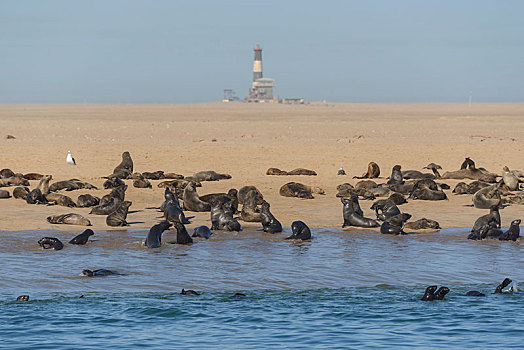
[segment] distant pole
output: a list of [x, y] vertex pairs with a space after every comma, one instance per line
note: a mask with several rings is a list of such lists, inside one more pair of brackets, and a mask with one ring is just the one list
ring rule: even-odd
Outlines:
[[469, 94], [469, 107], [471, 107], [472, 101], [472, 92], [470, 89]]

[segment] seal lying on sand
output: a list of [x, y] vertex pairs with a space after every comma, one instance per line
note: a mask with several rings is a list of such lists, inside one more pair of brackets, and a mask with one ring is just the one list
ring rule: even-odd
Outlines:
[[227, 174], [220, 174], [214, 171], [209, 170], [211, 171], [201, 171], [196, 173], [189, 177], [186, 177], [187, 180], [200, 182], [203, 181], [218, 181], [224, 179], [231, 179], [231, 175]]
[[212, 233], [212, 232], [209, 227], [202, 225], [204, 226], [199, 226], [195, 228], [193, 233], [192, 237], [199, 237], [207, 239], [209, 239]]
[[472, 200], [475, 207], [481, 209], [488, 209], [494, 206], [501, 206], [501, 197], [498, 191], [499, 184], [494, 185], [482, 188], [473, 195]]
[[[365, 188], [356, 188], [352, 186], [352, 185], [348, 183], [347, 183], [342, 184], [337, 186], [337, 190], [339, 191], [336, 195], [336, 197], [341, 197], [339, 198], [348, 197], [355, 195], [360, 197], [363, 199], [370, 200], [374, 200], [376, 197], [374, 193], [369, 190]], [[390, 191], [386, 189], [388, 192]]]
[[460, 170], [447, 172], [442, 175], [441, 179], [460, 179], [458, 180], [466, 179], [479, 180], [492, 183], [496, 182], [496, 174], [493, 174], [481, 168], [477, 169], [474, 162], [468, 156], [462, 164]]
[[143, 244], [149, 248], [157, 248], [161, 246], [161, 237], [163, 232], [171, 227], [171, 223], [167, 221], [163, 221], [158, 224], [154, 225], [153, 225], [149, 231], [145, 241]]
[[6, 168], [1, 170], [0, 171], [0, 179], [8, 178], [10, 177], [14, 177], [15, 175], [15, 173], [10, 169]]
[[482, 188], [490, 186], [490, 184], [476, 180], [469, 184], [467, 184], [464, 182], [459, 182], [455, 187], [452, 192], [458, 195], [465, 194], [473, 194], [475, 193]]
[[77, 206], [75, 202], [68, 196], [56, 193], [50, 193], [45, 196], [45, 197], [48, 203], [53, 203], [57, 205], [68, 207], [75, 207]]
[[411, 215], [406, 213], [402, 213], [389, 218], [381, 225], [380, 232], [383, 234], [392, 234], [396, 235], [405, 234], [403, 230], [405, 224], [411, 217]]
[[285, 184], [281, 187], [279, 191], [280, 195], [287, 197], [295, 197], [307, 199], [314, 199], [312, 193], [324, 194], [326, 192], [320, 188], [308, 186], [300, 183], [294, 182], [290, 182]]
[[380, 175], [380, 169], [377, 163], [373, 162], [370, 162], [368, 165], [367, 172], [365, 173], [360, 177], [355, 176], [354, 178], [361, 179], [367, 178], [371, 179], [374, 178], [378, 178]]
[[142, 174], [138, 173], [133, 173], [132, 177], [134, 181], [133, 182], [133, 187], [138, 188], [152, 188], [152, 186], [150, 182], [146, 179], [145, 178]]
[[1, 178], [0, 181], [0, 187], [17, 186], [29, 186], [30, 184], [28, 180], [20, 176], [14, 176], [6, 178]]
[[79, 245], [83, 245], [87, 243], [90, 236], [94, 235], [94, 233], [91, 229], [87, 229], [80, 234], [76, 236], [68, 242], [71, 244]]
[[51, 237], [42, 237], [38, 242], [39, 245], [44, 249], [48, 249], [61, 250], [64, 246], [62, 242], [59, 239]]
[[20, 186], [18, 187], [16, 187], [13, 191], [13, 197], [17, 199], [21, 199], [25, 200], [30, 191], [29, 192], [29, 188]]
[[281, 170], [277, 168], [269, 168], [266, 173], [266, 175], [300, 175], [313, 176], [317, 176], [316, 172], [312, 170], [302, 168], [298, 168], [290, 171], [289, 172]]
[[131, 158], [130, 153], [126, 151], [127, 152], [123, 152], [122, 156], [122, 160], [120, 164], [113, 170], [113, 174], [108, 177], [111, 177], [115, 176], [121, 179], [129, 179], [133, 172], [133, 162]]
[[145, 179], [154, 180], [158, 180], [163, 179], [165, 178], [164, 171], [156, 171], [154, 172], [143, 172], [142, 175]]
[[422, 218], [421, 219], [411, 222], [407, 222], [404, 226], [404, 228], [412, 230], [434, 229], [441, 229], [441, 228], [438, 222], [430, 219]]
[[95, 206], [99, 204], [100, 200], [98, 197], [93, 196], [89, 194], [85, 194], [83, 195], [79, 195], [77, 199], [77, 206], [80, 207], [90, 207]]
[[447, 293], [448, 294], [450, 290], [448, 287], [440, 287], [437, 291], [437, 286], [430, 286], [426, 288], [424, 296], [420, 299], [423, 301], [443, 300], [443, 299]]
[[92, 189], [96, 190], [98, 188], [93, 185], [89, 183], [81, 181], [77, 179], [69, 179], [71, 180], [59, 181], [54, 183], [49, 186], [49, 192], [55, 192], [61, 190], [71, 191], [81, 189]]
[[10, 191], [4, 190], [0, 190], [0, 198], [3, 199], [7, 199], [11, 197], [10, 193], [8, 192]]
[[271, 234], [282, 232], [282, 228], [281, 224], [274, 216], [270, 211], [270, 205], [268, 202], [264, 201], [261, 206], [260, 211], [260, 217], [264, 232], [273, 233]]
[[210, 211], [211, 207], [209, 203], [203, 202], [199, 197], [193, 184], [189, 182], [186, 186], [184, 190], [183, 197], [184, 208], [190, 211], [201, 212]]
[[355, 212], [354, 206], [354, 202], [350, 199], [342, 198], [341, 201], [343, 205], [343, 214], [344, 222], [342, 226], [343, 228], [347, 226], [368, 227], [379, 227], [380, 225], [374, 220], [366, 218], [359, 214]]
[[117, 209], [111, 213], [106, 217], [106, 224], [109, 226], [114, 226], [112, 227], [121, 226], [128, 226], [128, 224], [126, 220], [129, 208], [132, 204], [132, 202], [128, 201], [123, 201]]
[[106, 189], [110, 189], [125, 185], [125, 184], [120, 178], [115, 176], [110, 176], [103, 184], [103, 188]]
[[68, 213], [70, 214], [64, 214], [51, 216], [47, 217], [47, 221], [50, 223], [55, 224], [67, 224], [76, 225], [87, 226], [91, 226], [91, 224], [89, 220], [81, 215], [73, 213]]
[[311, 239], [311, 232], [309, 227], [302, 221], [294, 221], [291, 226], [292, 231], [292, 235], [284, 239], [289, 240], [302, 240], [302, 241]]

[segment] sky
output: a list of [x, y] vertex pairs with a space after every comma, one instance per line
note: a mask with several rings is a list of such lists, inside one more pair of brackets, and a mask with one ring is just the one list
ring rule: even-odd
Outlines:
[[309, 101], [352, 102], [467, 102], [471, 90], [473, 102], [524, 102], [524, 1], [438, 0], [287, 1], [283, 0], [243, 1], [192, 1], [78, 0], [16, 1], [0, 0], [0, 103], [188, 103], [218, 101], [223, 99], [223, 89], [234, 89], [240, 98], [246, 97], [252, 81], [253, 49], [257, 43], [262, 46], [264, 76], [275, 79], [275, 95], [282, 97], [302, 97]]

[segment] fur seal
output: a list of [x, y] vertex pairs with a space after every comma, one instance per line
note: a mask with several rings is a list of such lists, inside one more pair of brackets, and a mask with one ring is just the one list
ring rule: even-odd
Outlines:
[[421, 219], [411, 222], [406, 223], [403, 228], [405, 228], [413, 230], [434, 229], [441, 229], [441, 228], [438, 222], [430, 219], [422, 218]]
[[339, 191], [336, 195], [336, 197], [349, 197], [355, 195], [367, 200], [373, 200], [376, 198], [373, 192], [365, 188], [356, 188], [352, 186], [352, 185], [348, 183], [347, 183], [342, 184], [337, 186], [337, 190]]
[[225, 197], [216, 197], [211, 199], [211, 214], [212, 230], [222, 230], [237, 231], [241, 231], [241, 227], [238, 221], [233, 218], [233, 212], [229, 198]]
[[41, 191], [44, 196], [48, 194], [49, 192], [49, 187], [50, 189], [49, 183], [52, 178], [52, 175], [44, 175], [40, 180], [40, 181], [37, 187]]
[[494, 206], [501, 206], [501, 197], [498, 191], [498, 184], [482, 188], [473, 195], [472, 200], [475, 207], [481, 209], [488, 209]]
[[110, 176], [103, 184], [103, 188], [106, 189], [110, 189], [125, 185], [125, 184], [120, 178], [115, 176]]
[[185, 216], [185, 215], [180, 206], [175, 194], [166, 187], [165, 194], [165, 201], [163, 205], [162, 205], [164, 213], [165, 220], [171, 222], [179, 222], [184, 224], [188, 224], [190, 223]]
[[27, 173], [23, 175], [24, 178], [28, 180], [41, 180], [44, 176], [44, 175], [36, 173]]
[[303, 241], [312, 239], [311, 238], [311, 232], [309, 227], [302, 221], [294, 221], [291, 226], [292, 231], [292, 235], [284, 239], [289, 240], [301, 240]]
[[354, 206], [354, 197], [351, 198], [353, 199], [341, 198], [341, 201], [343, 205], [343, 214], [344, 222], [342, 226], [343, 228], [347, 226], [368, 227], [376, 227], [380, 226], [376, 221], [372, 219], [366, 218], [356, 212]]
[[11, 176], [13, 177], [4, 178], [0, 179], [0, 187], [15, 186], [29, 186], [30, 184], [28, 180], [20, 176]]
[[508, 240], [515, 241], [519, 238], [520, 231], [520, 227], [519, 226], [521, 222], [520, 218], [512, 221], [509, 229], [501, 235], [499, 236], [499, 240], [510, 241]]
[[490, 213], [477, 218], [471, 230], [471, 232], [473, 232], [479, 230], [485, 225], [491, 225], [491, 227], [496, 228], [500, 228], [501, 226], [501, 219], [498, 206], [492, 206], [490, 209]]
[[266, 171], [266, 175], [275, 175], [279, 176], [283, 175], [287, 175], [289, 174], [285, 171], [281, 170], [277, 168], [270, 168]]
[[193, 184], [189, 182], [184, 189], [183, 198], [184, 205], [185, 209], [190, 211], [201, 212], [210, 211], [211, 207], [209, 203], [203, 202], [199, 197]]
[[180, 180], [184, 179], [184, 176], [180, 174], [176, 174], [176, 173], [171, 172], [169, 173], [164, 173], [164, 178], [167, 179], [176, 179]]
[[47, 203], [47, 201], [45, 197], [42, 193], [40, 189], [36, 188], [27, 194], [26, 198], [26, 202], [29, 204], [43, 204]]
[[69, 244], [81, 245], [85, 245], [88, 241], [90, 236], [94, 235], [94, 232], [90, 229], [86, 229], [86, 230], [79, 234], [69, 241]]
[[10, 191], [4, 190], [0, 190], [0, 199], [7, 199], [11, 197], [10, 193], [8, 192]]
[[132, 160], [129, 152], [125, 151], [122, 155], [122, 160], [120, 164], [113, 170], [113, 174], [109, 177], [115, 176], [121, 179], [127, 179], [132, 175], [133, 171], [133, 162]]
[[72, 213], [68, 213], [70, 214], [64, 214], [51, 216], [47, 217], [47, 221], [50, 223], [55, 224], [67, 224], [76, 225], [87, 226], [91, 226], [91, 224], [89, 220], [81, 215]]
[[15, 175], [15, 173], [10, 169], [7, 168], [0, 170], [0, 178], [5, 178], [14, 177]]
[[132, 204], [132, 202], [128, 201], [123, 201], [119, 207], [119, 208], [114, 211], [107, 216], [106, 219], [106, 224], [109, 226], [127, 226], [129, 225], [126, 220], [129, 208]]
[[161, 246], [161, 237], [163, 232], [171, 227], [171, 223], [167, 221], [163, 221], [158, 224], [152, 226], [148, 233], [148, 234], [144, 243], [148, 248], [157, 248]]
[[238, 200], [239, 204], [243, 204], [246, 197], [250, 190], [251, 191], [255, 191], [257, 199], [256, 204], [258, 205], [262, 204], [262, 203], [264, 199], [262, 193], [254, 186], [243, 186], [238, 192]]
[[146, 179], [145, 178], [142, 174], [138, 173], [133, 173], [132, 177], [133, 179], [133, 187], [138, 188], [152, 188], [152, 186], [150, 182]]
[[90, 207], [95, 206], [99, 204], [100, 200], [98, 197], [93, 196], [89, 194], [85, 194], [83, 195], [79, 195], [77, 199], [77, 206], [80, 207]]
[[519, 181], [518, 177], [511, 173], [508, 167], [504, 165], [502, 176], [502, 180], [504, 184], [509, 191], [515, 191], [519, 189]]
[[384, 221], [392, 217], [401, 213], [399, 208], [396, 206], [394, 202], [388, 199], [383, 199], [375, 202], [373, 204], [370, 209], [375, 210], [376, 215], [378, 220]]
[[458, 195], [465, 194], [473, 194], [475, 193], [482, 188], [490, 186], [488, 183], [483, 182], [476, 180], [469, 184], [467, 184], [464, 182], [459, 182], [455, 187], [452, 192]]
[[287, 175], [298, 175], [313, 176], [317, 176], [317, 174], [315, 171], [307, 169], [301, 168], [296, 168], [298, 169], [294, 169], [288, 172], [287, 171]]
[[244, 202], [240, 215], [243, 221], [250, 222], [261, 222], [261, 217], [260, 210], [257, 205], [257, 199], [258, 199], [256, 191], [251, 191], [247, 192]]
[[512, 280], [508, 278], [505, 278], [502, 283], [497, 286], [494, 292], [496, 294], [502, 293], [504, 288], [505, 288], [512, 283]]
[[210, 170], [211, 171], [201, 171], [196, 173], [191, 176], [186, 178], [187, 180], [194, 181], [202, 182], [203, 181], [218, 181], [224, 179], [231, 179], [231, 175], [227, 174], [220, 174], [214, 171]]
[[[233, 188], [228, 191], [228, 193], [217, 193], [207, 194], [199, 197], [200, 199], [201, 200], [205, 202], [210, 203], [211, 198], [219, 196], [224, 196], [228, 197], [231, 201], [231, 204], [235, 214], [238, 212], [238, 203], [239, 205], [238, 196], [238, 191]], [[259, 201], [257, 198], [257, 202]]]
[[184, 295], [197, 295], [197, 296], [201, 294], [193, 290], [188, 290], [182, 289], [181, 293], [179, 294]]
[[280, 188], [279, 192], [281, 196], [290, 197], [296, 197], [306, 199], [313, 199], [312, 191], [311, 187], [300, 183], [294, 182], [290, 182], [285, 184]]
[[154, 172], [143, 172], [142, 175], [145, 179], [154, 180], [158, 180], [166, 178], [163, 171], [156, 171]]
[[59, 250], [63, 249], [64, 245], [63, 244], [59, 239], [52, 237], [42, 237], [38, 242], [39, 245], [44, 249], [50, 249]]
[[466, 294], [466, 296], [470, 296], [481, 297], [485, 296], [485, 294], [477, 291], [468, 291]]
[[496, 174], [493, 174], [484, 169], [475, 167], [475, 163], [468, 156], [461, 165], [461, 169], [444, 173], [441, 178], [444, 179], [457, 179], [461, 180], [466, 179], [479, 180], [492, 183], [496, 182]]
[[282, 228], [281, 224], [273, 215], [270, 211], [270, 205], [268, 202], [264, 201], [261, 206], [260, 211], [260, 217], [264, 232], [267, 232], [272, 234], [282, 232]]
[[401, 170], [401, 166], [400, 165], [396, 165], [392, 168], [392, 172], [389, 179], [386, 184], [391, 185], [400, 185], [404, 184], [404, 182]]
[[404, 225], [411, 217], [411, 215], [406, 213], [402, 213], [389, 218], [381, 225], [380, 232], [383, 234], [392, 234], [396, 235], [405, 234], [404, 230], [403, 232]]
[[118, 209], [123, 201], [120, 198], [116, 197], [110, 197], [107, 203], [103, 205], [101, 204], [98, 205], [93, 207], [92, 208], [89, 214], [102, 215], [108, 215]]
[[371, 180], [361, 180], [355, 184], [355, 188], [358, 189], [366, 189], [370, 190], [378, 187], [378, 185], [375, 181]]
[[409, 197], [415, 200], [444, 200], [448, 199], [446, 194], [442, 190], [433, 180], [429, 179], [423, 179], [425, 180], [420, 180], [415, 183]]
[[207, 239], [209, 239], [212, 233], [212, 232], [209, 227], [202, 225], [204, 226], [199, 226], [195, 228], [193, 233], [192, 237], [201, 237]]
[[193, 240], [189, 235], [183, 223], [175, 222], [174, 225], [177, 231], [177, 235], [176, 242], [178, 244], [185, 244], [183, 245], [192, 244]]
[[394, 192], [387, 198], [392, 201], [397, 205], [400, 205], [406, 203], [407, 203], [407, 201], [404, 196], [400, 193], [396, 192]]
[[29, 301], [29, 295], [20, 295], [22, 296], [18, 296], [16, 300], [17, 301], [21, 301], [26, 302], [24, 301]]
[[29, 188], [20, 186], [18, 187], [16, 187], [13, 191], [13, 197], [17, 199], [23, 199], [25, 200], [30, 191], [29, 192]]
[[405, 170], [407, 171], [402, 171], [402, 177], [407, 180], [412, 179], [418, 180], [421, 179], [434, 179], [436, 175], [427, 173], [423, 173], [417, 170]]
[[85, 269], [82, 271], [82, 275], [88, 277], [106, 276], [113, 275], [119, 275], [119, 274], [113, 271], [106, 269], [99, 269], [93, 270]]
[[359, 177], [355, 176], [354, 178], [361, 179], [367, 178], [371, 179], [374, 178], [378, 178], [380, 175], [380, 169], [377, 163], [373, 162], [368, 163], [367, 172], [363, 174], [363, 175]]
[[434, 286], [430, 286], [426, 288], [424, 296], [420, 299], [423, 301], [443, 300], [443, 299], [447, 293], [451, 290], [447, 287], [440, 287], [437, 291], [437, 287], [436, 285]]
[[68, 207], [75, 207], [77, 206], [75, 202], [68, 196], [56, 193], [50, 193], [46, 195], [45, 196], [45, 197], [48, 203], [53, 203], [57, 205]]

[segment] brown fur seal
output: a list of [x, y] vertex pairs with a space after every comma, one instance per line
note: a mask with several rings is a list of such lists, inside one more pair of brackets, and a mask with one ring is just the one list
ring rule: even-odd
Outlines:
[[209, 239], [212, 234], [212, 232], [209, 227], [203, 225], [195, 228], [194, 227], [194, 231], [192, 237], [199, 237], [207, 239]]
[[0, 178], [5, 178], [14, 177], [15, 175], [15, 173], [10, 169], [7, 168], [5, 169], [0, 170]]
[[361, 189], [360, 188], [369, 190], [378, 187], [378, 185], [375, 181], [371, 180], [362, 180], [358, 182], [357, 182], [354, 187], [357, 189]]
[[261, 222], [261, 217], [260, 210], [257, 205], [257, 195], [256, 191], [252, 190], [247, 193], [241, 212], [241, 217], [243, 221], [250, 222]]
[[0, 190], [0, 199], [7, 199], [11, 197], [10, 193], [8, 192], [10, 191], [4, 190]]
[[45, 196], [46, 200], [50, 203], [53, 203], [57, 205], [68, 207], [75, 207], [77, 206], [75, 202], [68, 196], [56, 193], [50, 193]]
[[381, 225], [380, 232], [383, 234], [396, 234], [394, 235], [406, 234], [403, 230], [405, 224], [411, 217], [411, 215], [406, 213], [402, 213], [389, 218]]
[[128, 224], [126, 220], [129, 208], [132, 204], [132, 202], [128, 201], [123, 201], [118, 208], [106, 217], [106, 224], [109, 226], [128, 226]]
[[282, 232], [282, 228], [281, 224], [274, 216], [270, 211], [270, 205], [268, 202], [264, 201], [261, 206], [260, 211], [260, 217], [264, 232], [267, 232], [272, 234]]
[[193, 240], [188, 233], [183, 223], [175, 222], [174, 225], [177, 231], [176, 244], [185, 244], [183, 245], [192, 244]]
[[407, 203], [407, 201], [404, 196], [400, 193], [396, 192], [394, 192], [387, 198], [393, 201], [396, 205], [400, 205], [406, 203]]
[[498, 185], [493, 185], [491, 186], [485, 187], [481, 189], [474, 194], [472, 198], [473, 203], [476, 208], [483, 209], [488, 209], [494, 206], [501, 206], [501, 197], [498, 191]]
[[142, 174], [138, 173], [134, 173], [132, 176], [133, 180], [133, 187], [138, 188], [152, 188], [152, 186], [150, 182], [146, 179], [145, 178]]
[[192, 183], [188, 183], [185, 188], [183, 195], [183, 201], [185, 209], [191, 211], [199, 212], [210, 211], [211, 207], [209, 203], [203, 202], [199, 197], [197, 193], [195, 188]]
[[37, 187], [41, 191], [43, 195], [47, 195], [49, 192], [49, 187], [50, 189], [49, 183], [52, 178], [52, 175], [44, 175], [41, 179]]
[[44, 175], [36, 173], [27, 173], [22, 176], [28, 180], [40, 180], [42, 179]]
[[149, 248], [157, 248], [161, 246], [161, 241], [162, 233], [166, 230], [167, 230], [171, 227], [171, 223], [167, 221], [163, 221], [151, 227], [145, 240], [144, 245], [148, 247]]
[[227, 174], [220, 174], [214, 171], [210, 170], [211, 171], [202, 171], [198, 172], [187, 178], [185, 178], [191, 181], [196, 181], [200, 182], [205, 181], [218, 181], [224, 179], [231, 179], [231, 175]]
[[116, 197], [109, 197], [109, 198], [104, 204], [100, 204], [96, 206], [92, 207], [91, 212], [90, 210], [89, 214], [102, 215], [107, 215], [113, 212], [118, 208], [119, 208], [122, 202], [123, 202], [120, 198], [115, 196]]
[[112, 189], [110, 193], [106, 195], [103, 196], [100, 200], [100, 205], [104, 205], [108, 203], [111, 198], [114, 197], [120, 199], [122, 202], [125, 198], [125, 193], [128, 187], [127, 185], [123, 185]]
[[388, 199], [382, 199], [374, 202], [370, 209], [375, 210], [376, 216], [378, 220], [384, 221], [392, 217], [401, 213], [399, 208], [395, 204], [394, 202]]
[[47, 221], [50, 223], [55, 224], [68, 224], [72, 225], [91, 226], [91, 224], [89, 220], [81, 215], [72, 213], [68, 213], [70, 214], [64, 214], [51, 216], [47, 217]]
[[188, 290], [182, 289], [181, 293], [179, 294], [184, 295], [199, 295], [201, 294], [193, 290]]
[[281, 170], [277, 168], [270, 168], [266, 171], [266, 175], [287, 175], [289, 174], [285, 171]]
[[262, 203], [264, 199], [262, 193], [254, 186], [243, 186], [238, 192], [238, 200], [239, 204], [243, 204], [245, 199], [247, 196], [248, 192], [252, 190], [257, 192], [257, 201], [257, 205], [263, 204]]
[[295, 182], [289, 182], [281, 187], [279, 192], [281, 196], [303, 198], [310, 199], [314, 198], [311, 193], [326, 194], [324, 190], [318, 187], [313, 187], [299, 183]]
[[26, 198], [26, 202], [29, 204], [46, 204], [47, 202], [46, 198], [45, 197], [42, 193], [40, 189], [36, 188], [27, 194]]
[[235, 213], [239, 212], [238, 211], [238, 191], [233, 188], [228, 191], [228, 193], [216, 193], [208, 194], [201, 196], [200, 197], [201, 200], [205, 202], [210, 203], [210, 200], [215, 197], [219, 197], [224, 196], [228, 197], [231, 201], [232, 207]]
[[113, 170], [113, 174], [108, 177], [110, 177], [115, 176], [120, 178], [121, 179], [127, 179], [132, 175], [133, 171], [133, 162], [131, 158], [130, 153], [126, 151], [127, 152], [123, 152], [122, 156], [122, 160], [120, 164]]
[[477, 218], [471, 230], [471, 232], [477, 231], [481, 229], [484, 225], [489, 225], [494, 228], [500, 228], [501, 226], [501, 219], [498, 206], [492, 206], [490, 209], [490, 213]]
[[164, 173], [164, 178], [167, 179], [180, 179], [178, 180], [184, 179], [184, 176], [180, 174], [176, 174], [176, 173], [171, 172], [169, 173]]
[[357, 177], [355, 176], [354, 178], [360, 179], [369, 178], [367, 179], [378, 178], [380, 175], [380, 169], [377, 163], [373, 162], [370, 162], [368, 165], [367, 172], [362, 175], [361, 177]]
[[18, 176], [13, 176], [11, 177], [5, 178], [1, 178], [0, 181], [0, 187], [17, 186], [29, 186], [30, 184], [28, 180], [22, 177]]
[[82, 194], [84, 195], [79, 195], [77, 199], [77, 206], [80, 207], [90, 207], [95, 206], [99, 204], [100, 200], [98, 197], [90, 195], [91, 194]]
[[423, 218], [412, 222], [409, 222], [404, 225], [404, 228], [413, 230], [434, 229], [441, 229], [438, 222], [430, 219]]
[[38, 242], [39, 245], [44, 249], [50, 249], [59, 250], [63, 249], [64, 245], [63, 244], [59, 239], [52, 237], [42, 237]]
[[154, 172], [143, 172], [142, 175], [145, 179], [154, 180], [158, 180], [166, 178], [163, 171], [156, 171]]
[[79, 245], [85, 245], [88, 241], [90, 236], [94, 235], [94, 232], [90, 229], [86, 229], [86, 230], [79, 234], [69, 241], [70, 244]]
[[462, 164], [460, 170], [447, 172], [442, 175], [441, 179], [457, 179], [461, 180], [466, 179], [478, 180], [492, 183], [496, 182], [496, 175], [489, 172], [484, 169], [475, 167], [475, 164], [468, 156]]
[[60, 181], [54, 183], [49, 186], [49, 192], [55, 192], [61, 190], [71, 191], [81, 189], [92, 189], [96, 190], [98, 188], [93, 185], [89, 183], [81, 181], [77, 179], [72, 179], [68, 180]]
[[[347, 226], [368, 227], [378, 227], [379, 225], [375, 220], [363, 217], [363, 216], [355, 211], [355, 205], [353, 200], [345, 198], [340, 198], [343, 205], [343, 216], [344, 222], [342, 228]], [[351, 198], [356, 198], [355, 196]]]
[[284, 239], [289, 240], [303, 240], [301, 241], [310, 240], [312, 237], [311, 232], [309, 227], [302, 221], [294, 221], [291, 226], [292, 231], [292, 235]]
[[125, 183], [119, 178], [115, 176], [110, 176], [103, 184], [103, 188], [106, 189], [110, 189], [125, 185]]
[[307, 169], [302, 168], [298, 168], [287, 172], [287, 175], [298, 175], [313, 176], [317, 176], [317, 174], [315, 171]]
[[211, 199], [211, 219], [212, 225], [211, 230], [216, 230], [241, 231], [241, 225], [237, 220], [233, 218], [233, 211], [231, 207], [231, 201], [226, 197], [216, 197]]
[[472, 183], [468, 184], [464, 182], [459, 182], [455, 187], [452, 192], [458, 195], [465, 194], [473, 194], [475, 193], [482, 188], [490, 186], [490, 184], [484, 182], [478, 181], [473, 181]]
[[511, 173], [508, 167], [504, 165], [502, 176], [502, 181], [503, 181], [506, 188], [510, 191], [515, 191], [519, 189], [519, 181], [518, 177]]
[[13, 191], [13, 197], [18, 199], [22, 199], [25, 200], [30, 191], [29, 190], [29, 189], [30, 188], [18, 186], [20, 187], [16, 187]]
[[396, 165], [392, 168], [392, 172], [389, 179], [386, 184], [391, 185], [400, 185], [404, 184], [404, 182], [401, 170], [401, 166], [400, 165]]
[[517, 220], [513, 220], [509, 229], [501, 235], [499, 236], [499, 240], [508, 241], [516, 241], [519, 237], [520, 232], [520, 228], [519, 226], [522, 220], [518, 219]]

